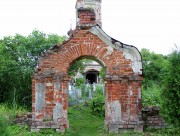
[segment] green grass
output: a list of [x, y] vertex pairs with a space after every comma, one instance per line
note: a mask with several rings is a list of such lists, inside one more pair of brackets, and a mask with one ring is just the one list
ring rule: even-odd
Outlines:
[[105, 131], [104, 128], [104, 118], [92, 115], [90, 112], [90, 109], [87, 107], [78, 106], [76, 107], [69, 108], [68, 117], [69, 115], [69, 121], [70, 127], [69, 125], [70, 131], [71, 131], [75, 134], [79, 136], [98, 136]]
[[126, 133], [122, 134], [107, 134], [104, 125], [104, 118], [92, 115], [89, 108], [84, 106], [80, 106], [70, 107], [68, 111], [69, 123], [69, 127], [64, 134], [54, 132], [54, 130], [49, 129], [45, 129], [39, 132], [40, 133], [30, 132], [28, 130], [28, 126], [20, 127], [16, 125], [13, 123], [13, 119], [17, 114], [21, 114], [27, 111], [22, 108], [19, 108], [15, 110], [9, 108], [5, 105], [1, 105], [0, 103], [0, 136], [179, 136], [180, 134], [180, 129], [178, 128], [155, 130], [150, 129], [143, 133], [131, 132]]
[[21, 107], [18, 107], [14, 109], [12, 108], [8, 108], [10, 107], [5, 104], [0, 104], [0, 115], [1, 117], [10, 118], [15, 116], [19, 114], [26, 113], [27, 111], [27, 110]]
[[0, 136], [10, 136], [21, 133], [22, 132], [26, 131], [26, 129], [24, 129], [26, 126], [23, 128], [20, 128], [14, 124], [13, 119], [14, 121], [15, 116], [19, 114], [25, 113], [28, 111], [24, 109], [19, 107], [15, 109], [10, 108], [5, 104], [0, 104]]

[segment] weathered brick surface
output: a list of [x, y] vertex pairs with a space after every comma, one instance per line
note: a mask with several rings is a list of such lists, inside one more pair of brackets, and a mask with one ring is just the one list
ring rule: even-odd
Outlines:
[[164, 128], [168, 127], [168, 126], [164, 119], [160, 116], [159, 111], [159, 107], [155, 106], [151, 107], [144, 107], [143, 110], [143, 116], [144, 124], [145, 128], [152, 128], [156, 129], [160, 128]]
[[[67, 115], [68, 101], [68, 84], [69, 78], [67, 74], [70, 66], [75, 60], [86, 57], [90, 57], [91, 59], [100, 61], [107, 69], [107, 75], [105, 79], [106, 97], [106, 104], [113, 101], [119, 101], [121, 108], [120, 112], [115, 114], [118, 114], [122, 117], [115, 121], [133, 122], [133, 124], [129, 123], [123, 127], [125, 128], [134, 128], [141, 119], [141, 83], [142, 77], [134, 73], [132, 69], [131, 60], [126, 59], [123, 55], [123, 53], [113, 48], [113, 52], [109, 53], [108, 49], [108, 45], [105, 43], [95, 35], [91, 33], [87, 30], [77, 30], [75, 35], [62, 45], [56, 45], [57, 47], [44, 54], [41, 58], [39, 62], [38, 69], [33, 77], [32, 88], [32, 107], [34, 114], [34, 120], [36, 125], [37, 121], [48, 121], [53, 120], [53, 111], [55, 108], [56, 104], [61, 104], [63, 112], [62, 110], [59, 120], [66, 120], [58, 127], [64, 126], [64, 128], [68, 127]], [[37, 91], [35, 85], [38, 83], [42, 83], [45, 87], [45, 107], [42, 108], [41, 111], [36, 111], [35, 104], [36, 98], [35, 96]], [[119, 116], [112, 113], [106, 112], [106, 125], [113, 123], [112, 116]], [[48, 126], [49, 125], [43, 124], [47, 129]], [[56, 119], [55, 123], [60, 123]], [[121, 123], [118, 124], [122, 127]], [[135, 77], [137, 78], [132, 78], [132, 76]], [[60, 111], [61, 109], [56, 108]], [[55, 87], [55, 83], [57, 84]]]
[[[105, 87], [106, 101], [106, 111], [105, 124], [109, 131], [120, 131], [124, 129], [133, 129], [142, 130], [142, 122], [141, 111], [142, 107], [141, 96], [142, 68], [141, 56], [138, 50], [133, 46], [124, 44], [108, 36], [101, 28], [101, 15], [100, 11], [101, 7], [100, 5], [101, 1], [88, 1], [79, 0], [76, 5], [77, 11], [77, 26], [75, 30], [70, 32], [70, 38], [61, 45], [55, 45], [48, 51], [43, 54], [42, 55], [39, 61], [38, 67], [32, 78], [32, 121], [33, 123], [31, 128], [37, 131], [42, 128], [54, 128], [58, 131], [64, 132], [65, 129], [69, 127], [67, 114], [68, 104], [68, 83], [70, 79], [67, 74], [69, 70], [70, 65], [74, 63], [74, 61], [86, 58], [94, 60], [100, 63], [104, 67], [106, 68]], [[93, 8], [89, 9], [89, 2], [90, 2]], [[83, 3], [87, 3], [87, 5]]]
[[113, 74], [120, 74], [130, 76], [128, 75], [133, 75], [133, 72], [131, 66], [131, 61], [127, 60], [123, 57], [123, 53], [113, 49], [113, 53], [109, 55], [108, 52], [107, 45], [96, 36], [88, 32], [88, 30], [79, 30], [75, 37], [71, 39], [65, 44], [60, 46], [58, 51], [53, 52], [45, 54], [46, 57], [41, 58], [41, 60], [39, 64], [39, 72], [37, 73], [50, 72], [60, 71], [63, 73], [67, 73], [69, 67], [73, 62], [81, 57], [85, 57], [88, 56], [93, 58], [91, 59], [98, 59], [102, 61], [106, 65], [107, 69], [107, 73], [112, 75]]
[[95, 24], [95, 13], [91, 10], [80, 10], [79, 13], [80, 24]]

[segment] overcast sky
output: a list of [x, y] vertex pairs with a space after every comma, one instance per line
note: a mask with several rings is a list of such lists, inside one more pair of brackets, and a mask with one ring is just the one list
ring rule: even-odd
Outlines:
[[[102, 0], [102, 18], [103, 30], [110, 36], [124, 43], [136, 46], [139, 50], [142, 48], [146, 48], [157, 53], [168, 54], [174, 48], [174, 44], [180, 45], [180, 0]], [[31, 33], [33, 29], [37, 28], [37, 29], [46, 33], [54, 33], [60, 35], [67, 35], [67, 32], [70, 28], [71, 21], [75, 29], [75, 6], [76, 0], [0, 0], [0, 40], [4, 36], [13, 35], [17, 33], [24, 35], [27, 35]]]

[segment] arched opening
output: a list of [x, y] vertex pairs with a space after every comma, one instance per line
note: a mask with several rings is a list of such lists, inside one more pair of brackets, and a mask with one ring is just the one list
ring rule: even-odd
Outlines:
[[[95, 59], [91, 57], [86, 57], [88, 58], [81, 57], [83, 58], [79, 58], [70, 65], [69, 71], [69, 75], [71, 79], [69, 83], [68, 95], [68, 113], [69, 123], [71, 124], [70, 128], [73, 129], [84, 127], [84, 124], [90, 124], [85, 126], [87, 127], [91, 128], [92, 123], [96, 125], [94, 128], [102, 127], [104, 125], [105, 113], [105, 97], [104, 80], [104, 76], [101, 71], [105, 71], [105, 67], [101, 64]], [[80, 133], [85, 134], [88, 132], [82, 132], [84, 130], [79, 130], [77, 131], [81, 131]], [[77, 120], [73, 119], [74, 116], [78, 118], [79, 119]], [[78, 122], [80, 121], [77, 121], [81, 119], [81, 123]], [[91, 129], [91, 130], [93, 134], [93, 130]]]
[[69, 106], [71, 106], [72, 101], [79, 101], [74, 103], [78, 104], [76, 103], [80, 102], [84, 102], [88, 100], [93, 98], [94, 94], [95, 92], [96, 94], [96, 90], [101, 90], [102, 94], [106, 94], [103, 92], [105, 91], [104, 86], [104, 78], [106, 69], [102, 62], [94, 57], [90, 56], [85, 56], [81, 57], [72, 62], [69, 68], [69, 72], [68, 75], [70, 76], [70, 80], [68, 89], [69, 95]]

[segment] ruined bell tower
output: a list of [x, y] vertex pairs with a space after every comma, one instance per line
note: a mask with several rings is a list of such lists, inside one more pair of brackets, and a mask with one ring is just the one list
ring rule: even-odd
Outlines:
[[101, 0], [77, 0], [75, 8], [76, 8], [76, 25], [79, 26], [85, 26], [83, 27], [87, 26], [100, 25], [98, 26], [102, 27], [101, 16]]

